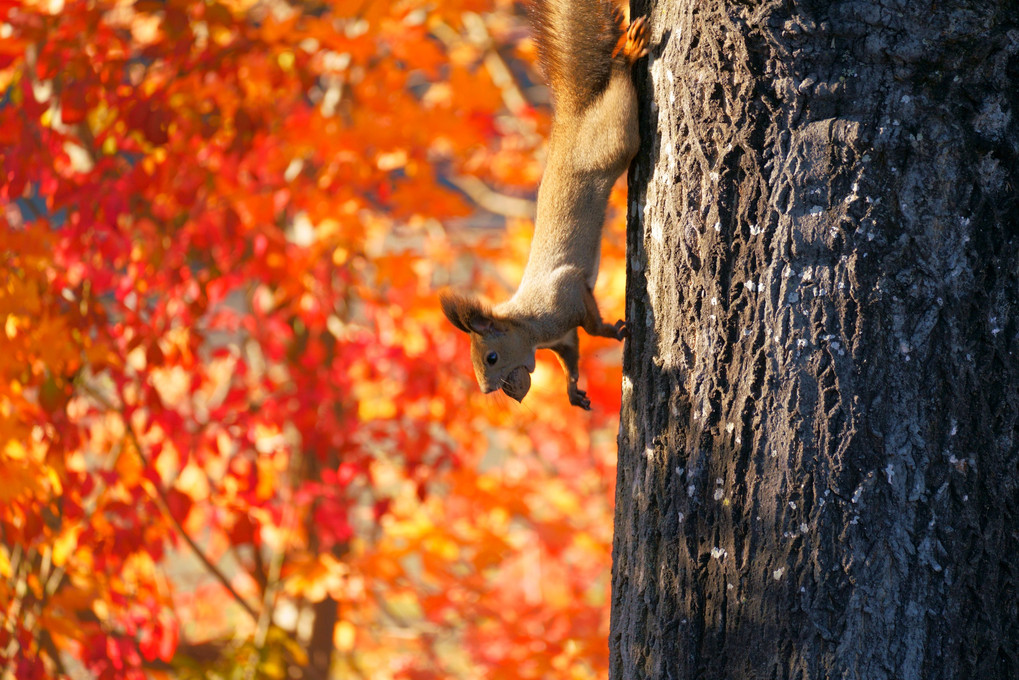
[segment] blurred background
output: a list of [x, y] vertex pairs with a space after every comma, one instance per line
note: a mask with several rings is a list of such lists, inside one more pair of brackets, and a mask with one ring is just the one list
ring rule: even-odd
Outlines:
[[[240, 0], [0, 1], [0, 670], [2, 680], [14, 678], [603, 678], [607, 672], [608, 601], [620, 364], [617, 342], [582, 337], [581, 385], [594, 401], [590, 414], [568, 405], [562, 372], [550, 353], [540, 353], [533, 388], [524, 403], [477, 391], [465, 338], [442, 318], [434, 293], [443, 285], [475, 289], [496, 300], [513, 292], [526, 258], [551, 111], [521, 3], [504, 0], [283, 2]], [[624, 286], [623, 191], [620, 184], [611, 204], [597, 296], [606, 319], [622, 318]]]

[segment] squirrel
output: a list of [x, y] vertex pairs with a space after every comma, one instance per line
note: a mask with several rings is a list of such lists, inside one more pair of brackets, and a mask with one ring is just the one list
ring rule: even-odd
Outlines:
[[599, 267], [602, 229], [610, 190], [618, 177], [625, 171], [638, 150], [637, 101], [630, 74], [633, 64], [648, 52], [644, 17], [627, 24], [621, 9], [609, 0], [534, 0], [531, 15], [540, 61], [552, 93], [553, 117], [547, 164], [538, 190], [534, 237], [520, 285], [511, 299], [491, 307], [472, 295], [445, 289], [439, 292], [443, 313], [454, 326], [470, 336], [472, 362], [481, 391], [488, 393], [498, 389], [519, 402], [528, 393], [537, 349], [546, 348], [555, 352], [567, 376], [569, 402], [590, 411], [590, 399], [578, 386], [579, 326], [591, 335], [621, 340], [628, 334], [625, 322], [606, 323], [602, 318], [592, 293]]

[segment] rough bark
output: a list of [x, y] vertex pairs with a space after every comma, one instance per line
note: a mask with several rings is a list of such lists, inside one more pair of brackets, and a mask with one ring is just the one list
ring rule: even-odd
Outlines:
[[620, 433], [610, 646], [612, 679], [834, 678], [936, 680], [1019, 678], [1019, 206], [1019, 3], [1000, 0], [883, 0], [805, 1], [663, 0], [633, 7], [650, 18], [653, 47], [646, 71], [639, 73], [642, 149], [630, 173], [628, 320]]

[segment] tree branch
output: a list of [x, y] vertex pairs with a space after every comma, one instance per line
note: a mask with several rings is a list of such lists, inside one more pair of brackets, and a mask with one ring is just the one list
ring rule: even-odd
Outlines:
[[[166, 493], [161, 484], [151, 482], [153, 500], [171, 522], [176, 532], [187, 544], [194, 554], [208, 571], [230, 594], [234, 599], [256, 622], [259, 618], [259, 614], [246, 599], [237, 592], [223, 572], [213, 563], [184, 528], [182, 524], [173, 514], [170, 509]], [[90, 396], [98, 401], [104, 408], [119, 413], [124, 423], [125, 431], [142, 463], [148, 467], [149, 462], [143, 451], [143, 446], [128, 416], [122, 409], [115, 406], [103, 395], [98, 392], [90, 385], [83, 382], [82, 387]]]
[[508, 217], [516, 218], [533, 219], [535, 212], [535, 201], [511, 196], [494, 191], [476, 177], [465, 175], [454, 175], [445, 178], [452, 184], [480, 207], [492, 213]]

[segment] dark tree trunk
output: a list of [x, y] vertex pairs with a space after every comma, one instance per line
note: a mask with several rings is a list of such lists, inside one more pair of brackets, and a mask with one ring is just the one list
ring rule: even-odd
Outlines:
[[1019, 677], [1019, 141], [1019, 4], [1003, 0], [880, 0], [808, 1], [663, 0], [633, 9], [650, 17], [653, 47], [647, 69], [640, 72], [642, 150], [630, 174], [628, 320], [620, 435], [610, 647], [612, 679], [706, 680], [710, 679], [1013, 680]]

